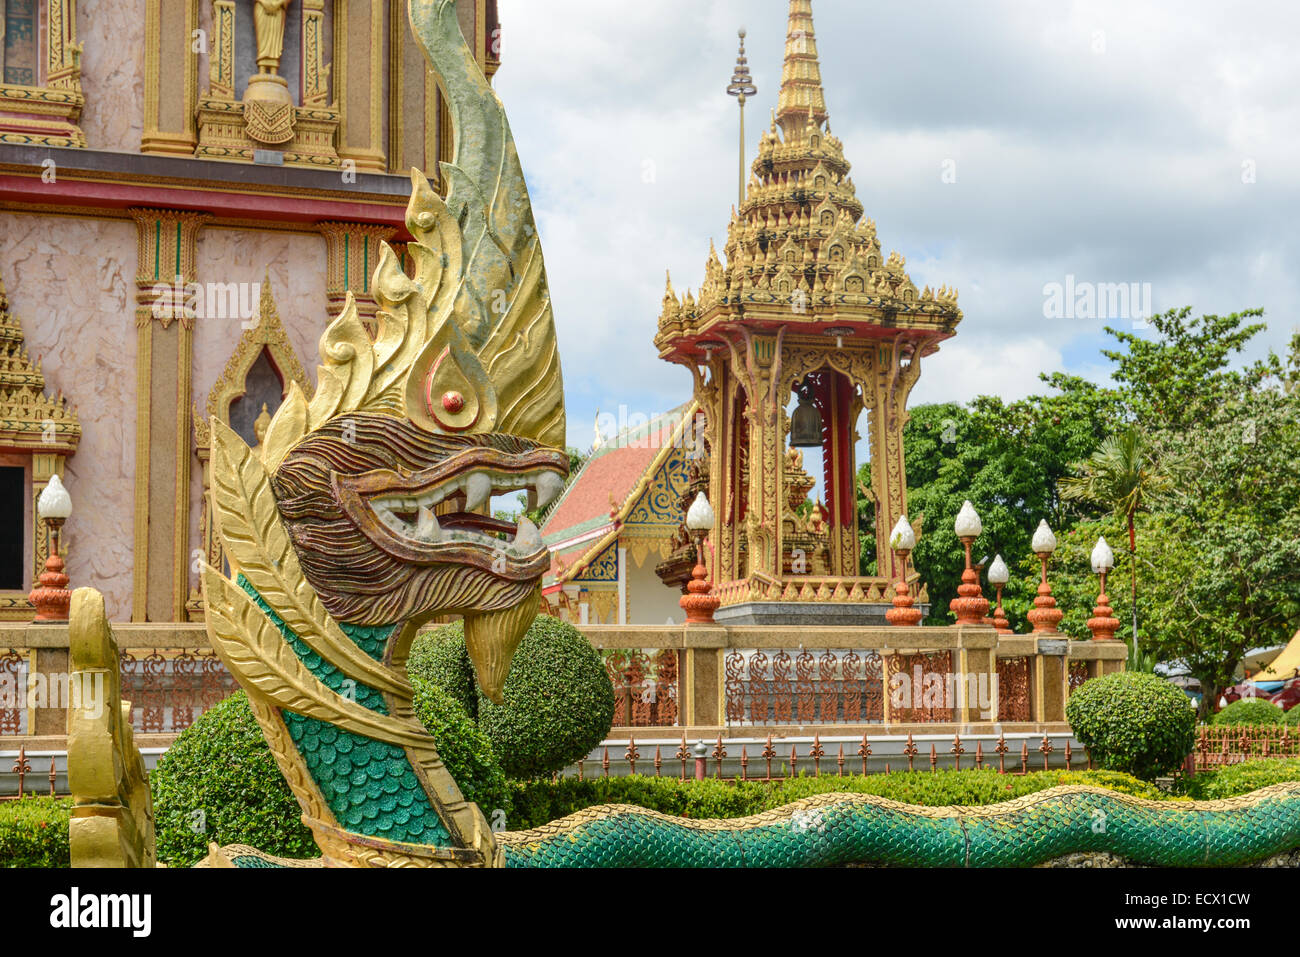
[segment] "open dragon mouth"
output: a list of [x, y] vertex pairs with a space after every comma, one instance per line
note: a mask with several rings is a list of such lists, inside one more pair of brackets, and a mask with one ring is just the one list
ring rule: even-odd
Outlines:
[[538, 527], [524, 515], [514, 523], [478, 513], [496, 495], [524, 491], [537, 508], [548, 506], [563, 490], [568, 463], [564, 453], [542, 448], [518, 454], [492, 448], [472, 448], [456, 454], [431, 468], [408, 474], [385, 469], [354, 475], [334, 474], [333, 481], [338, 498], [348, 515], [374, 544], [400, 560], [421, 564], [451, 560], [480, 566], [503, 578], [519, 580], [536, 576], [549, 559]]

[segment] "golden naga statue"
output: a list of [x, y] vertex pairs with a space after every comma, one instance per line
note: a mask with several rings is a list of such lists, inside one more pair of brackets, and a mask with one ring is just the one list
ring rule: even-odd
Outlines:
[[69, 615], [70, 688], [74, 697], [68, 710], [68, 780], [74, 803], [69, 829], [71, 865], [75, 867], [152, 867], [156, 864], [151, 795], [141, 754], [134, 744], [130, 702], [121, 700], [119, 652], [105, 611], [103, 594], [91, 588], [77, 588], [72, 594]]
[[212, 514], [236, 576], [205, 566], [201, 575], [212, 645], [247, 692], [255, 714], [329, 864], [387, 866], [500, 864], [501, 852], [482, 812], [464, 799], [415, 713], [404, 661], [417, 630], [435, 615], [462, 614], [470, 653], [482, 692], [498, 703], [513, 654], [539, 609], [540, 582], [550, 560], [537, 528], [524, 517], [515, 525], [482, 514], [493, 494], [530, 490], [543, 505], [561, 492], [568, 467], [561, 372], [545, 269], [527, 190], [506, 115], [461, 35], [454, 0], [409, 0], [410, 23], [448, 95], [456, 136], [455, 160], [441, 169], [450, 192], [445, 202], [417, 169], [406, 217], [415, 274], [409, 276], [386, 244], [372, 282], [379, 308], [372, 340], [351, 299], [321, 337], [318, 385], [310, 402], [295, 383], [255, 451], [219, 420], [212, 419]]

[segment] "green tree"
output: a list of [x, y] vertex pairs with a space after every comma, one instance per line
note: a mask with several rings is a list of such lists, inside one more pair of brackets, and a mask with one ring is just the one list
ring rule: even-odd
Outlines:
[[1072, 463], [1096, 449], [1120, 408], [1115, 394], [1074, 377], [1059, 375], [1046, 380], [1053, 393], [1010, 403], [983, 395], [966, 406], [943, 404], [916, 407], [904, 431], [904, 452], [909, 484], [909, 518], [924, 516], [923, 532], [914, 555], [914, 564], [928, 586], [932, 605], [928, 623], [945, 624], [953, 620], [947, 606], [956, 593], [963, 565], [963, 549], [953, 530], [953, 521], [964, 500], [971, 499], [982, 517], [985, 532], [976, 546], [975, 558], [1001, 553], [1014, 573], [1003, 600], [1013, 624], [1023, 622], [1037, 588], [1037, 561], [1029, 547], [1033, 532], [1042, 518], [1058, 529], [1066, 517], [1057, 490], [1057, 480], [1070, 474]]
[[1264, 315], [1258, 308], [1221, 316], [1209, 314], [1192, 318], [1190, 306], [1153, 316], [1149, 323], [1156, 335], [1144, 337], [1128, 331], [1106, 328], [1120, 348], [1102, 351], [1104, 356], [1116, 365], [1111, 377], [1117, 382], [1129, 420], [1141, 422], [1147, 430], [1181, 428], [1198, 422], [1206, 412], [1215, 408], [1226, 397], [1255, 387], [1276, 370], [1276, 358], [1235, 370], [1230, 367], [1252, 339], [1267, 326], [1246, 321]]
[[1165, 453], [1188, 462], [1177, 483], [1152, 500], [1161, 511], [1160, 535], [1145, 552], [1154, 578], [1152, 614], [1157, 621], [1149, 636], [1164, 658], [1184, 661], [1189, 672], [1200, 680], [1208, 708], [1233, 681], [1238, 664], [1248, 650], [1284, 643], [1291, 636], [1300, 613], [1300, 469], [1296, 466], [1300, 443], [1300, 393], [1278, 379], [1258, 388], [1243, 387], [1236, 399], [1221, 404], [1193, 427], [1160, 434]]
[[1171, 483], [1169, 472], [1156, 461], [1142, 433], [1136, 427], [1130, 427], [1123, 432], [1107, 438], [1092, 456], [1077, 466], [1083, 475], [1061, 479], [1058, 484], [1062, 498], [1096, 505], [1124, 518], [1130, 556], [1132, 642], [1131, 649], [1134, 655], [1139, 651], [1136, 517], [1139, 512], [1147, 508], [1151, 497], [1169, 488]]

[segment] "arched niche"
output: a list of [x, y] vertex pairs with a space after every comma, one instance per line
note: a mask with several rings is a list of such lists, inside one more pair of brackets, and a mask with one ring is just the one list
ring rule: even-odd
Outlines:
[[[209, 462], [211, 449], [210, 419], [215, 418], [232, 428], [252, 449], [260, 445], [264, 426], [276, 412], [292, 384], [296, 382], [309, 399], [314, 390], [281, 322], [268, 277], [262, 282], [258, 320], [245, 330], [208, 397], [205, 416], [195, 415], [195, 451], [203, 466], [203, 486], [199, 533], [204, 560], [215, 568], [225, 569], [225, 558], [220, 543], [214, 532], [209, 502], [210, 480]], [[192, 620], [202, 620], [202, 600], [193, 587], [186, 607]]]

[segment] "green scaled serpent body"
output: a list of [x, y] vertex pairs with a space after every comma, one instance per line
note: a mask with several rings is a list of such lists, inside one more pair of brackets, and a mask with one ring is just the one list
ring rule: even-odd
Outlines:
[[860, 864], [924, 867], [991, 867], [1030, 866], [1077, 852], [1109, 852], [1135, 864], [1170, 867], [1245, 865], [1300, 846], [1300, 782], [1279, 784], [1229, 800], [1209, 802], [1150, 801], [1090, 786], [1062, 786], [996, 805], [932, 808], [904, 804], [873, 795], [837, 793], [816, 796], [755, 817], [727, 820], [687, 820], [625, 805], [596, 806], [532, 831], [498, 834], [508, 867], [815, 867]]

